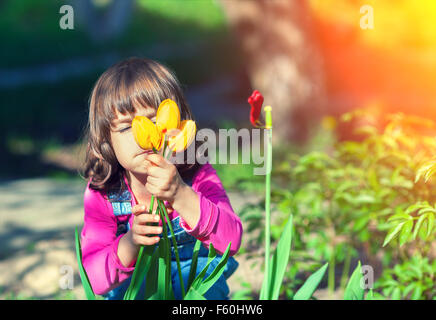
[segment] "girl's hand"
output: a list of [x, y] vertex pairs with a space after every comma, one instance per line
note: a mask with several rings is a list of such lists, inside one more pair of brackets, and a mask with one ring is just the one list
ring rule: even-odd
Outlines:
[[171, 204], [173, 204], [181, 190], [186, 186], [180, 176], [176, 167], [159, 154], [150, 154], [147, 158], [153, 165], [148, 167], [147, 175], [148, 173], [147, 182], [145, 186], [148, 192], [160, 199], [168, 201]]
[[132, 213], [134, 217], [131, 229], [131, 239], [133, 243], [138, 246], [141, 245], [152, 245], [156, 244], [160, 240], [159, 236], [153, 236], [153, 235], [162, 233], [162, 226], [153, 226], [152, 223], [158, 223], [160, 219], [159, 215], [155, 214], [150, 214], [143, 203], [138, 205], [135, 205], [132, 209]]

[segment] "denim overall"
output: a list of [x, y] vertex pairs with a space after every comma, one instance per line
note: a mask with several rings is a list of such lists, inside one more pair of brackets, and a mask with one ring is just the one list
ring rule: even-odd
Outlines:
[[[176, 240], [184, 285], [185, 291], [187, 286], [192, 260], [193, 251], [196, 240], [196, 238], [188, 234], [180, 225], [180, 218], [178, 215], [171, 223]], [[117, 236], [126, 232], [130, 229], [129, 220], [131, 213], [131, 195], [128, 189], [121, 191], [113, 191], [108, 193], [108, 198], [112, 205], [114, 215], [116, 216], [118, 225], [117, 232]], [[229, 290], [226, 280], [230, 277], [237, 268], [239, 264], [233, 257], [229, 257], [223, 273], [216, 283], [205, 293], [204, 297], [208, 300], [228, 300]], [[167, 228], [169, 238], [171, 245], [171, 272], [172, 286], [176, 300], [182, 300], [180, 284], [172, 237], [169, 228]], [[108, 300], [122, 300], [131, 280], [131, 276], [117, 287], [103, 296]], [[209, 250], [202, 245], [199, 251], [196, 274], [199, 274], [206, 264]], [[211, 274], [216, 266], [219, 262], [222, 256], [217, 254], [216, 258], [211, 262], [206, 273], [205, 278]], [[145, 292], [145, 278], [138, 294], [136, 299], [143, 299]]]

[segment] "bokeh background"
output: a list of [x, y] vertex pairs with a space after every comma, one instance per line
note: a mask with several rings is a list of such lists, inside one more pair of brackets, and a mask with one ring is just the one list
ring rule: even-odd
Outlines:
[[[275, 147], [281, 155], [291, 151], [302, 154], [315, 150], [332, 150], [336, 141], [355, 139], [353, 123], [340, 124], [336, 119], [347, 112], [363, 108], [377, 115], [400, 112], [436, 121], [436, 3], [431, 0], [334, 0], [330, 1], [318, 0], [79, 0], [2, 0], [0, 4], [0, 131], [0, 200], [0, 299], [83, 299], [74, 253], [73, 230], [83, 224], [82, 204], [85, 182], [78, 174], [84, 151], [82, 136], [87, 120], [89, 94], [99, 75], [112, 64], [132, 56], [154, 58], [174, 70], [184, 88], [186, 96], [200, 127], [214, 128], [249, 127], [247, 98], [254, 88], [260, 90], [273, 109]], [[216, 166], [236, 211], [261, 198], [262, 185], [243, 181], [251, 176], [251, 166]], [[232, 278], [231, 291], [234, 297], [246, 297], [259, 286], [254, 273], [255, 250], [241, 250], [241, 267]], [[75, 290], [61, 290], [59, 286], [62, 265], [70, 265], [75, 271]], [[74, 8], [74, 30], [62, 30], [58, 23], [63, 16], [58, 9], [66, 3]], [[359, 11], [364, 4], [373, 7], [374, 29], [362, 29], [360, 23], [364, 14]]]

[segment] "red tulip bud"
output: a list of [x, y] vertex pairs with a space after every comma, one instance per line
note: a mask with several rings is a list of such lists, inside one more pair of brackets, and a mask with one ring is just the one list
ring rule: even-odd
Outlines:
[[260, 115], [262, 106], [264, 99], [260, 92], [258, 90], [254, 90], [252, 94], [248, 99], [248, 102], [251, 106], [250, 116], [250, 120], [253, 125], [253, 126], [257, 127], [259, 126], [259, 122], [258, 122]]

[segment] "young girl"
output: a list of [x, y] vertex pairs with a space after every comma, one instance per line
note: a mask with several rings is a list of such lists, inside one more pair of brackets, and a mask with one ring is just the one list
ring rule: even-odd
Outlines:
[[[158, 220], [158, 215], [148, 214], [151, 195], [165, 201], [177, 242], [185, 288], [187, 283], [192, 260], [193, 248], [197, 238], [202, 242], [198, 260], [197, 275], [203, 268], [207, 260], [209, 244], [212, 243], [218, 254], [208, 269], [207, 275], [211, 273], [231, 241], [230, 256], [234, 255], [240, 247], [242, 230], [240, 218], [234, 213], [222, 184], [211, 165], [175, 165], [149, 150], [143, 150], [136, 144], [131, 128], [132, 119], [138, 115], [145, 116], [154, 122], [157, 108], [162, 100], [169, 98], [175, 101], [180, 108], [181, 120], [192, 119], [191, 113], [184, 97], [179, 83], [171, 71], [159, 63], [146, 59], [132, 58], [116, 64], [103, 73], [93, 88], [90, 100], [86, 158], [82, 173], [88, 182], [84, 195], [84, 225], [81, 235], [83, 264], [95, 293], [110, 299], [122, 299], [130, 281], [140, 246], [152, 246], [158, 243], [162, 233], [162, 221]], [[208, 299], [228, 299], [229, 289], [225, 281], [235, 270], [239, 264], [231, 256], [223, 274], [204, 296]], [[174, 250], [172, 246], [172, 283], [175, 299], [182, 299]], [[145, 280], [137, 297], [143, 300], [145, 291]], [[149, 224], [159, 221], [158, 227]]]

